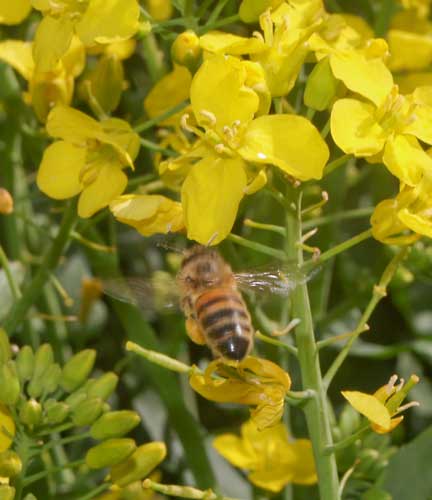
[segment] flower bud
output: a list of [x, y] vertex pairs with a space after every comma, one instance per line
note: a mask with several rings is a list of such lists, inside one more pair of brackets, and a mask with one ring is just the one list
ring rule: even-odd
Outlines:
[[7, 485], [1, 485], [0, 483], [0, 500], [14, 500], [15, 496], [15, 488], [12, 487]]
[[72, 392], [85, 382], [93, 368], [96, 355], [96, 351], [92, 349], [86, 349], [76, 354], [64, 365], [60, 381], [60, 384], [63, 389], [68, 392]]
[[360, 424], [360, 414], [350, 405], [345, 405], [341, 413], [339, 420], [339, 428], [341, 432], [341, 436], [339, 439], [347, 437], [353, 434], [358, 428]]
[[45, 411], [44, 422], [51, 425], [55, 425], [60, 423], [64, 421], [69, 414], [70, 408], [66, 403], [53, 400], [50, 400], [45, 403], [44, 408]]
[[53, 393], [58, 387], [62, 371], [61, 366], [55, 363], [49, 366], [44, 375], [45, 382], [44, 383], [44, 393], [49, 394]]
[[162, 462], [166, 455], [166, 445], [162, 442], [152, 442], [138, 447], [134, 453], [125, 461], [115, 466], [111, 470], [111, 481], [118, 486], [123, 487], [138, 480], [145, 478], [150, 472]]
[[9, 405], [14, 405], [17, 401], [19, 397], [20, 391], [20, 384], [18, 376], [16, 369], [15, 364], [11, 359], [9, 361], [0, 365], [0, 402]]
[[105, 400], [113, 393], [117, 385], [118, 381], [118, 377], [114, 372], [109, 372], [96, 379], [89, 380], [85, 387], [88, 397], [98, 397]]
[[374, 449], [367, 448], [360, 451], [358, 458], [359, 462], [357, 468], [356, 466], [357, 471], [362, 473], [368, 476], [371, 471], [375, 466], [376, 462], [379, 460], [380, 456], [379, 452]]
[[162, 21], [167, 20], [171, 18], [173, 12], [173, 8], [171, 0], [146, 0], [145, 6], [153, 20], [158, 21]]
[[124, 72], [122, 63], [116, 54], [108, 54], [100, 58], [87, 83], [87, 91], [90, 95], [89, 103], [92, 107], [92, 96], [105, 113], [109, 113], [116, 109], [120, 101], [121, 95], [124, 88]]
[[28, 493], [24, 498], [24, 500], [37, 500], [37, 499], [32, 493]]
[[19, 378], [21, 382], [23, 382], [31, 379], [33, 375], [34, 368], [35, 358], [32, 348], [27, 345], [20, 349], [16, 357], [16, 366]]
[[28, 386], [28, 394], [33, 398], [39, 398], [44, 390], [44, 382], [45, 384], [44, 376], [48, 368], [53, 364], [54, 360], [53, 352], [51, 346], [48, 344], [42, 344], [38, 349], [35, 354], [34, 367], [34, 372], [31, 380]]
[[187, 30], [177, 36], [171, 47], [171, 57], [174, 62], [189, 69], [192, 74], [198, 69], [201, 59], [202, 51], [199, 38], [193, 30]]
[[117, 411], [109, 412], [103, 415], [94, 423], [90, 429], [91, 436], [95, 439], [102, 440], [110, 438], [120, 437], [126, 434], [138, 425], [141, 419], [136, 412], [128, 410]]
[[18, 454], [11, 450], [6, 450], [0, 454], [0, 477], [5, 477], [9, 478], [17, 475], [21, 473], [22, 467], [22, 463], [20, 458]]
[[61, 105], [61, 104], [66, 105], [70, 102], [73, 89], [73, 80], [59, 77], [53, 74], [50, 78], [46, 73], [41, 73], [41, 77], [31, 81], [29, 89], [31, 98], [31, 103], [34, 111], [39, 121], [43, 123], [45, 122], [50, 111], [56, 104]]
[[136, 450], [136, 445], [134, 439], [123, 438], [118, 439], [109, 439], [90, 449], [86, 455], [86, 462], [88, 466], [93, 469], [97, 469], [116, 465], [125, 460]]
[[308, 77], [304, 94], [304, 101], [305, 105], [315, 110], [322, 111], [327, 109], [336, 95], [338, 85], [338, 81], [333, 75], [328, 58], [325, 58], [316, 64], [314, 68]]
[[21, 406], [19, 414], [20, 421], [29, 427], [32, 428], [40, 423], [42, 415], [42, 408], [39, 402], [33, 399], [29, 399], [31, 400], [27, 401]]
[[73, 423], [77, 426], [84, 426], [92, 424], [100, 415], [102, 411], [104, 402], [99, 398], [92, 398], [90, 399], [86, 399], [75, 406], [72, 411], [72, 419]]
[[0, 364], [7, 362], [11, 357], [11, 348], [10, 344], [9, 339], [4, 329], [0, 328]]
[[0, 429], [4, 430], [0, 434], [0, 453], [8, 449], [12, 443], [12, 440], [15, 434], [15, 424], [11, 414], [7, 407], [1, 404], [0, 405]]
[[14, 205], [12, 196], [11, 195], [6, 189], [2, 188], [0, 188], [0, 214], [7, 215], [12, 213], [13, 211], [13, 205]]

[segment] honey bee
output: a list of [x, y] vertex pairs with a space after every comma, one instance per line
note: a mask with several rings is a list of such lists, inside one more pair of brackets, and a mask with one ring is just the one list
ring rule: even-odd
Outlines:
[[[233, 361], [241, 361], [252, 351], [254, 343], [254, 330], [252, 326], [251, 317], [240, 290], [269, 291], [274, 294], [285, 296], [299, 284], [308, 280], [313, 274], [306, 275], [296, 267], [285, 266], [283, 270], [279, 268], [269, 268], [259, 271], [234, 273], [230, 266], [215, 249], [199, 245], [195, 245], [183, 253], [180, 269], [173, 283], [164, 283], [164, 290], [168, 292], [165, 306], [173, 306], [172, 296], [176, 295], [178, 304], [186, 317], [186, 331], [191, 340], [200, 345], [207, 344], [214, 356]], [[112, 280], [104, 281], [104, 291], [115, 298], [139, 305], [145, 309], [149, 309], [149, 300], [154, 294], [155, 285], [139, 278], [128, 278], [122, 281]]]

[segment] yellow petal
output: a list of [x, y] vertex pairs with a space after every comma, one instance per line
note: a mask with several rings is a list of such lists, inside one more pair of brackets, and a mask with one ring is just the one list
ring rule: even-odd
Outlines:
[[214, 439], [212, 445], [222, 456], [232, 464], [237, 467], [248, 469], [254, 468], [257, 461], [257, 456], [250, 447], [244, 441], [234, 434], [222, 434]]
[[65, 17], [54, 18], [50, 16], [45, 16], [40, 23], [36, 31], [33, 48], [33, 56], [36, 67], [36, 71], [41, 72], [46, 72], [53, 71], [61, 57], [65, 54], [69, 47], [72, 39], [74, 23], [69, 18]]
[[204, 126], [209, 124], [209, 118], [201, 113], [210, 113], [216, 121], [216, 128], [222, 135], [224, 126], [232, 127], [233, 123], [237, 121], [243, 123], [251, 121], [259, 105], [259, 99], [255, 92], [245, 86], [247, 75], [246, 69], [241, 62], [233, 57], [220, 55], [215, 55], [204, 61], [192, 81], [190, 94], [192, 106], [197, 122]]
[[123, 40], [116, 42], [111, 43], [105, 47], [105, 53], [109, 55], [115, 55], [121, 60], [127, 59], [132, 56], [135, 50], [136, 46], [136, 40], [132, 39]]
[[377, 424], [385, 429], [389, 429], [391, 424], [389, 411], [387, 409], [378, 399], [371, 395], [356, 391], [342, 391], [342, 395], [347, 399], [351, 406], [360, 413], [365, 416], [373, 423]]
[[83, 16], [76, 26], [76, 32], [85, 45], [91, 45], [95, 43], [109, 43], [127, 39], [132, 37], [138, 31], [139, 7], [137, 0], [90, 0], [89, 4]]
[[414, 213], [406, 208], [399, 211], [397, 215], [400, 221], [406, 226], [413, 231], [419, 235], [428, 236], [426, 237], [432, 238], [432, 219], [428, 211], [424, 216], [420, 213]]
[[255, 485], [260, 488], [270, 491], [274, 493], [278, 493], [288, 484], [292, 481], [293, 474], [291, 470], [287, 470], [283, 468], [279, 467], [275, 467], [270, 469], [253, 471], [248, 475], [248, 479]]
[[418, 105], [415, 109], [414, 114], [414, 118], [410, 124], [404, 129], [404, 133], [415, 135], [419, 139], [427, 144], [432, 145], [432, 106], [428, 105]]
[[392, 174], [399, 178], [400, 181], [411, 186], [414, 186], [419, 183], [425, 170], [432, 169], [432, 159], [421, 147], [415, 137], [400, 135], [396, 135], [389, 138], [386, 144], [383, 157], [383, 161]]
[[367, 59], [361, 52], [355, 51], [335, 52], [330, 58], [330, 63], [335, 77], [343, 81], [346, 87], [352, 91], [360, 94], [369, 99], [378, 106], [382, 104], [392, 89], [393, 83], [393, 78], [382, 59], [378, 58]]
[[389, 68], [393, 71], [408, 71], [426, 69], [432, 61], [432, 40], [429, 35], [424, 35], [397, 30], [390, 30], [387, 35], [391, 57], [389, 61]]
[[368, 24], [362, 17], [350, 14], [342, 13], [341, 12], [341, 16], [347, 24], [349, 26], [355, 30], [359, 34], [360, 34], [363, 40], [368, 40], [374, 38], [374, 33], [372, 29]]
[[145, 6], [151, 17], [156, 21], [163, 21], [171, 18], [173, 11], [173, 2], [170, 0], [145, 0]]
[[[173, 71], [161, 78], [150, 91], [144, 101], [144, 107], [149, 117], [153, 118], [160, 115], [189, 98], [190, 87], [192, 81], [192, 77], [188, 69], [183, 66], [175, 65]], [[176, 125], [185, 111], [182, 111], [161, 122], [160, 125]]]
[[284, 0], [242, 0], [239, 10], [240, 19], [246, 23], [251, 23], [257, 21], [262, 13], [269, 8], [276, 8]]
[[203, 397], [211, 401], [220, 402], [227, 402], [243, 404], [258, 404], [260, 393], [259, 389], [255, 390], [248, 384], [240, 380], [216, 380], [208, 381], [203, 375], [195, 374], [191, 376], [189, 381], [192, 388]]
[[401, 94], [407, 94], [413, 92], [417, 87], [424, 86], [432, 86], [432, 72], [425, 71], [423, 72], [416, 72], [398, 75], [395, 78], [396, 83], [399, 87]]
[[390, 428], [387, 429], [380, 426], [376, 424], [371, 424], [371, 427], [373, 431], [379, 434], [385, 434], [392, 431], [395, 428], [403, 421], [404, 417], [400, 416], [401, 417], [396, 417], [391, 419], [391, 423]]
[[79, 76], [83, 70], [85, 66], [86, 60], [86, 52], [84, 46], [77, 36], [74, 35], [72, 38], [71, 43], [68, 49], [61, 59], [61, 62], [66, 72], [67, 73], [72, 76], [75, 77]]
[[78, 206], [78, 216], [85, 218], [91, 217], [94, 213], [108, 205], [116, 197], [123, 193], [127, 185], [127, 177], [115, 162], [112, 164], [106, 162], [99, 170], [97, 177], [94, 182], [85, 187], [80, 196]]
[[230, 233], [236, 217], [239, 204], [243, 196], [247, 181], [243, 161], [239, 159], [227, 159], [207, 157], [193, 165], [182, 187], [182, 202], [187, 230], [188, 238], [205, 245], [211, 240], [211, 244], [216, 244], [223, 240]]
[[30, 12], [31, 8], [30, 0], [0, 0], [0, 24], [6, 24], [11, 25], [20, 24], [27, 16]]
[[371, 217], [372, 233], [374, 238], [383, 243], [401, 245], [410, 244], [417, 240], [420, 236], [413, 234], [403, 234], [407, 228], [401, 221], [398, 216], [400, 209], [397, 200], [389, 199], [388, 200], [384, 200], [377, 205]]
[[276, 165], [285, 172], [301, 180], [320, 179], [329, 155], [328, 147], [315, 127], [305, 118], [294, 115], [271, 115], [257, 118], [248, 126], [245, 132], [242, 145], [238, 151], [245, 159], [252, 162]]
[[113, 145], [120, 156], [120, 158], [124, 158], [124, 164], [127, 164], [133, 167], [132, 161], [137, 157], [140, 147], [140, 137], [132, 129], [129, 123], [124, 120], [116, 118], [110, 118], [101, 122], [103, 133], [99, 138], [102, 142]]
[[266, 48], [264, 41], [254, 37], [250, 38], [247, 38], [225, 32], [217, 31], [211, 31], [200, 37], [200, 44], [203, 49], [213, 53], [219, 53], [233, 55], [238, 55], [251, 54], [262, 51]]
[[7, 40], [0, 43], [0, 59], [10, 65], [21, 74], [22, 77], [28, 81], [31, 77], [34, 70], [34, 66], [31, 43], [18, 40]]
[[56, 199], [66, 199], [74, 196], [82, 190], [83, 186], [80, 180], [80, 173], [85, 163], [86, 153], [85, 149], [67, 142], [59, 141], [52, 144], [45, 150], [37, 175], [37, 184], [40, 190], [50, 197]]
[[293, 476], [291, 481], [295, 484], [302, 484], [306, 485], [315, 484], [317, 481], [317, 477], [311, 441], [307, 439], [296, 439], [293, 443], [289, 443], [291, 450], [295, 457], [295, 459], [290, 466]]
[[57, 106], [49, 113], [46, 126], [48, 132], [52, 137], [61, 138], [68, 141], [84, 145], [89, 138], [98, 139], [102, 132], [102, 126], [95, 120], [82, 112], [67, 106]]
[[340, 99], [334, 104], [331, 115], [331, 130], [332, 136], [335, 142], [345, 153], [357, 156], [371, 156], [376, 154], [383, 149], [385, 142], [385, 135], [383, 130], [377, 122], [375, 118], [375, 109], [372, 105], [358, 101], [354, 99]]
[[268, 178], [265, 169], [261, 169], [257, 174], [247, 186], [245, 189], [245, 194], [249, 195], [253, 194], [264, 187], [267, 183]]
[[[6, 450], [11, 446], [12, 442], [11, 435], [12, 439], [15, 434], [15, 424], [11, 414], [6, 406], [0, 403], [0, 453]], [[6, 432], [2, 432], [3, 428]]]

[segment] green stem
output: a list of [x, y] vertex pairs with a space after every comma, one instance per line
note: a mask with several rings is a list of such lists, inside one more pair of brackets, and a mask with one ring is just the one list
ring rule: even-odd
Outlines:
[[27, 477], [23, 482], [23, 486], [26, 487], [30, 484], [43, 478], [53, 473], [58, 472], [66, 468], [74, 468], [79, 467], [85, 464], [85, 460], [81, 459], [74, 462], [69, 463], [61, 466], [48, 469], [32, 475]]
[[142, 54], [146, 63], [152, 83], [156, 83], [163, 76], [166, 71], [165, 66], [163, 60], [163, 54], [159, 48], [157, 44], [156, 39], [153, 33], [150, 33], [142, 39]]
[[86, 432], [78, 435], [69, 436], [64, 438], [51, 440], [41, 448], [40, 452], [42, 452], [54, 447], [58, 445], [61, 445], [70, 443], [86, 439], [90, 437], [90, 432]]
[[92, 499], [101, 493], [107, 490], [111, 487], [111, 483], [103, 483], [89, 492], [89, 493], [79, 498], [81, 499], [78, 500], [88, 500]]
[[174, 151], [163, 147], [158, 144], [151, 141], [147, 139], [140, 137], [140, 141], [141, 145], [150, 150], [160, 152], [167, 156], [171, 157], [175, 157], [179, 155]]
[[344, 251], [364, 241], [372, 236], [372, 231], [373, 230], [369, 229], [335, 246], [327, 251], [322, 253], [319, 257], [315, 259], [311, 259], [307, 261], [303, 264], [302, 269], [307, 270], [317, 266]]
[[13, 297], [15, 301], [21, 298], [21, 293], [18, 285], [15, 280], [9, 264], [9, 261], [1, 245], [0, 246], [0, 263], [3, 268]]
[[228, 237], [228, 239], [237, 244], [254, 250], [261, 253], [265, 254], [280, 260], [285, 260], [285, 252], [272, 248], [268, 246], [245, 238], [231, 233]]
[[392, 18], [397, 9], [394, 0], [383, 0], [377, 4], [377, 15], [374, 24], [374, 30], [377, 37], [385, 37], [388, 30]]
[[405, 258], [408, 248], [403, 248], [392, 259], [385, 269], [378, 284], [374, 286], [373, 293], [371, 298], [364, 312], [359, 321], [357, 326], [350, 337], [348, 342], [340, 352], [331, 365], [324, 377], [324, 382], [325, 390], [327, 390], [337, 372], [347, 357], [352, 346], [361, 333], [365, 331], [367, 322], [378, 304], [386, 294], [387, 287], [390, 282], [400, 263]]
[[240, 18], [238, 14], [237, 14], [230, 16], [210, 24], [210, 23], [207, 24], [203, 27], [198, 30], [198, 34], [201, 35], [211, 30], [234, 23], [240, 20]]
[[365, 208], [361, 208], [349, 210], [342, 212], [334, 213], [324, 216], [311, 219], [303, 223], [303, 229], [306, 230], [313, 229], [313, 228], [341, 221], [367, 217], [373, 213], [374, 207], [367, 207]]
[[284, 349], [291, 354], [295, 356], [297, 356], [298, 353], [297, 348], [291, 345], [280, 341], [276, 339], [263, 334], [258, 331], [255, 333], [255, 337], [260, 340], [269, 344], [274, 345], [280, 347]]
[[[326, 455], [323, 451], [329, 446], [333, 446], [330, 423], [328, 404], [323, 384], [317, 349], [314, 334], [312, 318], [307, 287], [306, 283], [299, 285], [292, 294], [292, 315], [301, 320], [295, 332], [303, 388], [315, 391], [315, 397], [307, 401], [303, 408], [306, 419], [314, 454], [321, 500], [339, 500], [339, 488], [336, 462], [334, 454]], [[287, 226], [291, 237], [288, 241], [287, 253], [296, 260], [299, 266], [303, 265], [303, 254], [297, 243], [301, 241], [302, 232], [301, 221], [301, 195], [292, 189], [293, 197], [296, 201], [297, 216], [293, 216], [288, 212]]]
[[155, 117], [140, 124], [134, 125], [134, 131], [138, 133], [142, 132], [156, 125], [186, 108], [190, 101], [184, 101], [169, 109], [163, 113]]
[[20, 323], [24, 320], [29, 309], [34, 304], [41, 294], [45, 283], [49, 280], [50, 272], [55, 269], [64, 250], [69, 241], [70, 235], [76, 221], [76, 208], [75, 203], [69, 203], [64, 213], [62, 221], [57, 235], [43, 258], [41, 264], [29, 285], [23, 292], [22, 296], [14, 305], [5, 320], [3, 326], [10, 336]]
[[366, 431], [370, 429], [369, 423], [362, 427], [352, 435], [336, 443], [332, 446], [327, 447], [325, 450], [325, 454], [331, 454], [337, 451], [345, 448], [358, 440]]
[[338, 158], [327, 164], [324, 170], [324, 175], [328, 175], [340, 166], [344, 165], [352, 156], [353, 155], [348, 154], [344, 154], [344, 155]]

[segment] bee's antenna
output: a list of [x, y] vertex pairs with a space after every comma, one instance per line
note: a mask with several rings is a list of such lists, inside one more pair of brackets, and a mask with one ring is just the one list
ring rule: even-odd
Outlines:
[[156, 241], [156, 246], [162, 248], [166, 250], [175, 252], [176, 253], [182, 254], [184, 253], [184, 249], [174, 245], [169, 242], [167, 238], [161, 238]]

